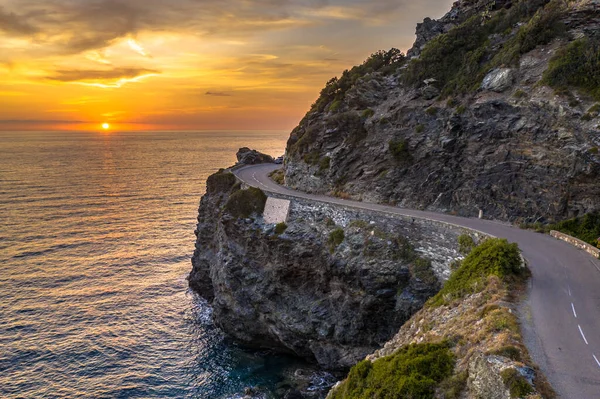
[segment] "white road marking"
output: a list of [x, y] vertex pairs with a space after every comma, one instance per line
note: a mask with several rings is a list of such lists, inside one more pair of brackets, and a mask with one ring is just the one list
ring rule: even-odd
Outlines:
[[600, 362], [597, 357], [593, 354], [593, 356], [595, 360], [599, 367], [600, 367]]
[[575, 310], [574, 305], [575, 304], [571, 303], [572, 308], [574, 316], [576, 317], [574, 318], [577, 318], [577, 314]]
[[569, 296], [572, 296], [570, 286], [568, 286], [568, 292]]
[[600, 266], [599, 268], [595, 261], [590, 260], [590, 261], [599, 272], [600, 270]]
[[587, 346], [588, 345], [589, 345], [587, 340], [580, 325], [578, 325], [579, 330], [583, 339]]

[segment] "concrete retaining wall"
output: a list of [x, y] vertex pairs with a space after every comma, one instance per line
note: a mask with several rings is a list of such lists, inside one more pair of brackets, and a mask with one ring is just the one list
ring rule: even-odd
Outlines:
[[554, 230], [550, 232], [551, 236], [563, 241], [567, 242], [572, 245], [582, 249], [596, 258], [600, 258], [600, 249], [597, 248], [581, 240], [566, 234]]

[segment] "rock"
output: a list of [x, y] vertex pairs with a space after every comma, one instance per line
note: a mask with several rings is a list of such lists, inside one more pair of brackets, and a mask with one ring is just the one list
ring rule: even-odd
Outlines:
[[500, 68], [492, 70], [489, 74], [485, 76], [481, 85], [482, 89], [487, 90], [494, 91], [499, 93], [505, 91], [511, 87], [514, 81], [514, 71], [509, 68]]
[[236, 154], [239, 165], [252, 165], [266, 163], [274, 163], [275, 161], [273, 157], [269, 155], [261, 153], [255, 150], [252, 150], [246, 147], [242, 147]]
[[421, 89], [421, 93], [422, 97], [426, 100], [430, 100], [435, 98], [439, 96], [440, 92], [437, 88], [431, 85], [426, 85]]
[[[407, 219], [390, 220], [382, 215], [299, 200], [293, 200], [285, 234], [279, 236], [259, 216], [248, 221], [233, 218], [221, 209], [238, 187], [220, 184], [221, 191], [211, 190], [202, 198], [198, 220], [196, 249], [192, 259], [193, 269], [189, 277], [190, 287], [212, 302], [214, 322], [229, 335], [245, 346], [256, 348], [268, 348], [302, 357], [330, 370], [346, 370], [392, 337], [409, 317], [423, 306], [426, 300], [439, 290], [440, 280], [449, 273], [451, 262], [458, 257], [457, 247], [458, 237], [464, 231], [423, 221], [413, 222]], [[337, 248], [329, 245], [330, 233], [344, 225], [344, 239]], [[414, 270], [411, 259], [420, 254], [433, 262]], [[212, 180], [228, 180], [222, 177]]]

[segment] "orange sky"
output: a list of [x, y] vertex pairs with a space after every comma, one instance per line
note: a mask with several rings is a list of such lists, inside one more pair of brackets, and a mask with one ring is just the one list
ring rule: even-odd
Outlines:
[[110, 122], [113, 129], [123, 130], [172, 129], [290, 129], [296, 124], [315, 99], [325, 82], [345, 69], [362, 62], [369, 54], [379, 49], [399, 48], [404, 51], [413, 43], [415, 25], [426, 16], [439, 17], [449, 10], [452, 0], [424, 0], [419, 2], [404, 0], [110, 0], [0, 0], [0, 130], [40, 130], [55, 129], [78, 130], [98, 129], [103, 122]]

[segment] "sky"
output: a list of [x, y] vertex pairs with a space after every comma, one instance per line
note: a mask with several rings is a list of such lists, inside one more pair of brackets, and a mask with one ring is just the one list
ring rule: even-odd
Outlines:
[[113, 130], [286, 130], [294, 127], [316, 99], [326, 81], [365, 59], [374, 51], [396, 47], [405, 52], [413, 43], [416, 24], [426, 17], [439, 18], [449, 10], [452, 0], [73, 0], [0, 0], [0, 130], [98, 130], [102, 123], [109, 123]]

